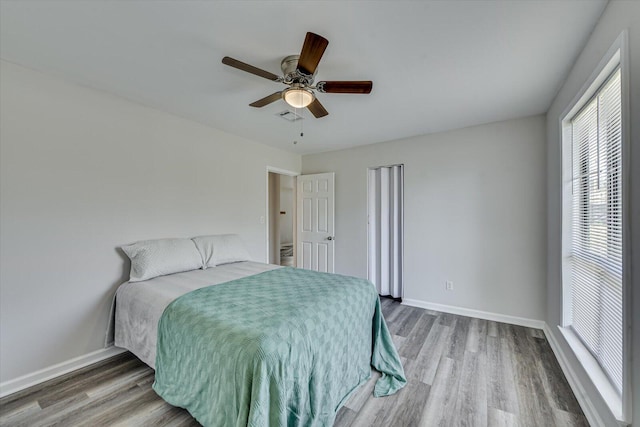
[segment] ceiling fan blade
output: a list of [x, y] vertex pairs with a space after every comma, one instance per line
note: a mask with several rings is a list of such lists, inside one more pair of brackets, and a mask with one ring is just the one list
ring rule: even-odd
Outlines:
[[282, 98], [282, 92], [276, 92], [274, 93], [254, 102], [250, 104], [250, 106], [259, 108], [265, 106], [278, 100]]
[[274, 81], [278, 81], [280, 77], [272, 73], [253, 66], [232, 58], [225, 56], [222, 60], [223, 64], [233, 67], [252, 74]]
[[308, 75], [313, 75], [324, 52], [328, 44], [328, 40], [321, 36], [310, 32], [307, 32], [298, 62], [297, 69], [302, 73]]
[[319, 101], [317, 98], [311, 103], [307, 107], [312, 114], [313, 114], [315, 118], [320, 118], [328, 115], [329, 114], [327, 111]]
[[367, 94], [371, 92], [372, 88], [372, 81], [321, 81], [316, 84], [317, 90], [324, 93], [340, 93], [363, 94]]

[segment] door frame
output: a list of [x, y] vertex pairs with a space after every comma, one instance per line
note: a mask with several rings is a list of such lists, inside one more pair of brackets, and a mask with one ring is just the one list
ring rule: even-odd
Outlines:
[[[270, 238], [269, 227], [270, 221], [269, 198], [270, 194], [269, 189], [269, 173], [274, 173], [294, 177], [294, 190], [296, 190], [297, 182], [296, 177], [302, 173], [293, 171], [267, 165], [265, 175], [265, 188], [266, 192], [265, 205], [265, 212], [266, 212], [264, 224], [265, 230], [265, 241], [266, 253], [265, 263], [269, 264], [270, 256]], [[297, 234], [296, 195], [294, 191], [293, 204], [293, 225], [294, 261], [296, 256], [296, 242]]]

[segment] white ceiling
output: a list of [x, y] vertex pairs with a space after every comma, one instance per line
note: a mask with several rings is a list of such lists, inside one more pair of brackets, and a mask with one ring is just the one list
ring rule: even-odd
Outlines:
[[[350, 147], [542, 113], [546, 111], [606, 4], [606, 0], [402, 1], [75, 1], [2, 1], [0, 8], [0, 55], [3, 59], [105, 91], [260, 142], [302, 154]], [[299, 53], [306, 31], [313, 31], [327, 38], [330, 42], [318, 69], [317, 80], [374, 80], [373, 92], [369, 95], [319, 94], [319, 98], [331, 115], [318, 120], [305, 112], [304, 137], [300, 138], [300, 122], [291, 123], [274, 115], [288, 107], [282, 100], [258, 110], [247, 104], [285, 87], [220, 64], [225, 54], [280, 75], [280, 60], [287, 55]]]

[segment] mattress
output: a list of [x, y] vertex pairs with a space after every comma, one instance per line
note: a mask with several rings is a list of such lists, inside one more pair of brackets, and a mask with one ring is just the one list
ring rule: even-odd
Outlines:
[[146, 281], [132, 283], [126, 282], [119, 287], [116, 293], [115, 328], [115, 345], [129, 350], [145, 363], [155, 369], [158, 323], [166, 307], [178, 297], [194, 290], [208, 286], [219, 284], [279, 268], [279, 266], [253, 262], [240, 262], [215, 267], [204, 270], [197, 270], [157, 277]]

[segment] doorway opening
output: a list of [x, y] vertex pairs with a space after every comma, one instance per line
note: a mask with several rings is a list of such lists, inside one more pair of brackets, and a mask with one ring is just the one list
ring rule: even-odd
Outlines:
[[296, 266], [295, 230], [296, 206], [295, 202], [296, 186], [296, 181], [295, 176], [288, 174], [268, 170], [268, 228], [268, 263], [285, 266]]
[[368, 279], [375, 285], [379, 295], [399, 299], [403, 298], [403, 266], [404, 226], [404, 174], [403, 165], [381, 166], [368, 169]]

